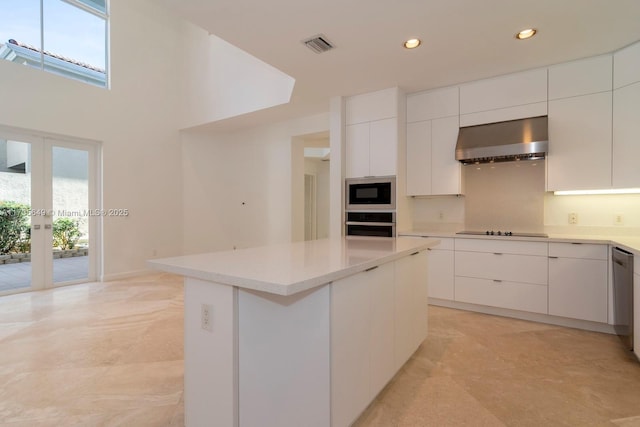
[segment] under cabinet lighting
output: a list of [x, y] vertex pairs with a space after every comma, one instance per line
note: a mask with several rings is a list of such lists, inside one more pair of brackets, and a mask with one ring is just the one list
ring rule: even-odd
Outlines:
[[629, 188], [627, 189], [614, 189], [592, 190], [578, 190], [558, 191], [554, 191], [554, 195], [605, 195], [628, 194], [640, 194], [640, 188]]

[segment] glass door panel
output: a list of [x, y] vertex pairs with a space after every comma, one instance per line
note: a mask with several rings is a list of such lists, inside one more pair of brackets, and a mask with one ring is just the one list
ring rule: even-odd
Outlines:
[[9, 136], [0, 134], [0, 294], [4, 294], [31, 289], [33, 280], [32, 273], [31, 252], [32, 186], [31, 160], [32, 144]]
[[85, 281], [90, 277], [89, 246], [90, 239], [89, 228], [90, 211], [89, 186], [89, 152], [85, 149], [79, 149], [53, 145], [51, 151], [52, 236], [53, 284], [59, 284], [70, 282]]

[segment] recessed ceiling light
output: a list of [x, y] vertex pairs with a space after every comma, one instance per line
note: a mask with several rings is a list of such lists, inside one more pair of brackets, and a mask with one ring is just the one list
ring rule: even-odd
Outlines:
[[408, 49], [413, 49], [419, 46], [420, 46], [421, 42], [420, 40], [416, 38], [411, 38], [413, 39], [408, 39], [408, 40], [404, 42], [404, 47]]
[[528, 28], [530, 29], [525, 29], [516, 34], [516, 38], [521, 40], [526, 39], [527, 39], [533, 36], [537, 33], [537, 29]]

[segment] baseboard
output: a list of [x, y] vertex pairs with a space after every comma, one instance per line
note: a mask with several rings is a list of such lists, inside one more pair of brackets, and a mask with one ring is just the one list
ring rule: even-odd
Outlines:
[[464, 310], [505, 317], [507, 317], [536, 322], [591, 331], [616, 335], [612, 325], [596, 322], [566, 318], [555, 316], [514, 310], [466, 303], [434, 298], [429, 298], [429, 304], [432, 305]]

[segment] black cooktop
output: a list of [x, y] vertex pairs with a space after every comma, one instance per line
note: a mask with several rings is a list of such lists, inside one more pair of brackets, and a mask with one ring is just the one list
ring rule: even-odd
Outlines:
[[500, 231], [496, 231], [490, 230], [482, 231], [466, 230], [455, 233], [457, 234], [466, 235], [481, 235], [494, 236], [517, 237], [534, 237], [547, 238], [548, 235], [544, 233], [522, 232]]

